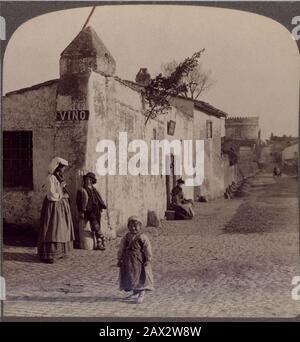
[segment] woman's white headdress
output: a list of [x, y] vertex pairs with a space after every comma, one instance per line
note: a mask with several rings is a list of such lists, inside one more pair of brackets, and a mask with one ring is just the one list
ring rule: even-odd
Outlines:
[[54, 174], [53, 173], [59, 164], [61, 164], [65, 166], [68, 166], [68, 161], [62, 158], [58, 157], [54, 157], [51, 161], [48, 167], [48, 171], [50, 174]]

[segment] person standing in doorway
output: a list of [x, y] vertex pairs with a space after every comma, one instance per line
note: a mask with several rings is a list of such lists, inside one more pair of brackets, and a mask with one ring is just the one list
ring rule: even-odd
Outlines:
[[62, 258], [73, 248], [74, 232], [73, 224], [69, 202], [69, 195], [66, 189], [66, 183], [63, 174], [68, 165], [68, 161], [59, 157], [54, 157], [48, 167], [48, 175], [46, 181], [46, 195], [44, 199], [41, 212], [39, 236], [38, 239], [38, 254], [41, 260], [47, 263], [53, 263], [58, 259]]
[[93, 185], [96, 184], [97, 180], [95, 174], [89, 171], [87, 174], [83, 176], [83, 187], [77, 191], [77, 200], [76, 198], [77, 207], [80, 217], [80, 219], [85, 220], [86, 223], [89, 222], [92, 231], [95, 235], [97, 243], [95, 248], [98, 250], [105, 250], [105, 239], [101, 229], [101, 214], [102, 210], [107, 208], [100, 194], [97, 190]]

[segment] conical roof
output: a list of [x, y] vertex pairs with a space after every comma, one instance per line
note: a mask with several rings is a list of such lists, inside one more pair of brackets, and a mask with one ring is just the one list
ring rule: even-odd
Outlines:
[[110, 57], [114, 59], [104, 44], [95, 31], [92, 27], [87, 27], [79, 33], [74, 39], [65, 49], [61, 54], [62, 58], [64, 56], [80, 55], [83, 57], [96, 56], [100, 57], [105, 55]]
[[[113, 57], [93, 28], [87, 27], [79, 33], [74, 39], [64, 50], [61, 54], [60, 65], [61, 75], [72, 73], [76, 73], [80, 70], [88, 70], [91, 66], [94, 71], [101, 72], [108, 75], [112, 75], [115, 73], [116, 63]], [[76, 64], [69, 64], [69, 60], [74, 60]]]

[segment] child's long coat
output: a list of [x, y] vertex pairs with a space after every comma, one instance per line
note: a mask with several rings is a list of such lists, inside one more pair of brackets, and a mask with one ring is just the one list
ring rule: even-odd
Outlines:
[[[119, 249], [118, 256], [120, 267], [120, 290], [128, 291], [135, 290], [153, 290], [153, 275], [150, 260], [151, 262], [152, 254], [151, 245], [148, 237], [143, 233], [139, 233], [135, 235], [128, 233], [122, 238]], [[145, 261], [149, 264], [145, 267], [144, 265]]]

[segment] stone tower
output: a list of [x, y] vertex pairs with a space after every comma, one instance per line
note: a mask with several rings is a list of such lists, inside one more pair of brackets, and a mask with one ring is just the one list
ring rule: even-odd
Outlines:
[[65, 49], [61, 54], [60, 63], [60, 78], [72, 74], [78, 74], [87, 72], [91, 70], [97, 72], [110, 76], [114, 75], [116, 70], [116, 62], [106, 47], [97, 34], [91, 27], [87, 27], [79, 33], [69, 45]]
[[[66, 178], [71, 199], [71, 208], [74, 218], [77, 214], [76, 203], [76, 192], [78, 188], [82, 183], [82, 175], [86, 172], [87, 152], [90, 148], [89, 144], [90, 138], [89, 139], [90, 132], [93, 127], [94, 117], [93, 106], [94, 97], [91, 97], [91, 77], [95, 74], [101, 74], [102, 79], [111, 78], [114, 74], [116, 70], [116, 62], [102, 41], [91, 27], [87, 27], [79, 33], [67, 47], [62, 51], [60, 59], [60, 78], [58, 84], [56, 99], [56, 117], [55, 128], [54, 151], [55, 155], [62, 157], [70, 162]], [[75, 227], [78, 222], [74, 221]]]
[[230, 117], [232, 118], [227, 118], [225, 121], [225, 134], [227, 139], [240, 140], [251, 140], [256, 141], [259, 137], [259, 117]]

